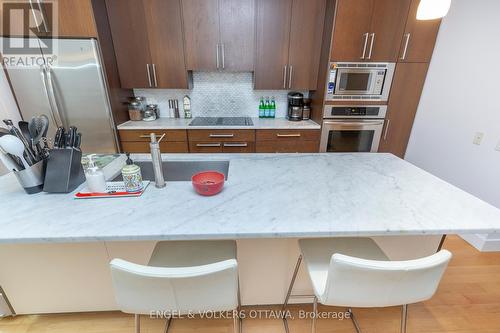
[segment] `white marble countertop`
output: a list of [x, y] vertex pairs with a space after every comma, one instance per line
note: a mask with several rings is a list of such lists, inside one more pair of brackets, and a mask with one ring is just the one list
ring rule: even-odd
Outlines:
[[[463, 191], [392, 155], [358, 153], [354, 154], [249, 154], [215, 155], [193, 154], [163, 155], [164, 160], [230, 160], [228, 179], [222, 192], [214, 197], [201, 197], [194, 192], [190, 182], [168, 182], [165, 189], [156, 189], [152, 183], [142, 197], [81, 200], [73, 199], [73, 194], [25, 194], [12, 174], [0, 177], [0, 239], [0, 243], [45, 242], [75, 242], [105, 240], [237, 239], [242, 238], [314, 237], [478, 233], [500, 233], [500, 210]], [[120, 163], [112, 163], [106, 174], [118, 173]], [[137, 160], [148, 155], [136, 155]]]
[[194, 119], [174, 118], [160, 118], [154, 121], [128, 121], [116, 127], [120, 130], [144, 130], [175, 129], [290, 129], [295, 130], [304, 129], [319, 129], [322, 127], [312, 120], [300, 121], [290, 121], [285, 118], [251, 118], [253, 122], [253, 126], [189, 126], [189, 123]]

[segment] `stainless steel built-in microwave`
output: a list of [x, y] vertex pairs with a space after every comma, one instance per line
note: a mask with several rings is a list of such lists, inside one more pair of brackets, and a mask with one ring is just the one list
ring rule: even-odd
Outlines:
[[335, 100], [348, 101], [358, 101], [362, 100], [373, 101], [387, 101], [388, 99], [395, 67], [395, 63], [356, 63], [332, 62], [330, 65], [326, 90], [326, 100], [335, 101]]

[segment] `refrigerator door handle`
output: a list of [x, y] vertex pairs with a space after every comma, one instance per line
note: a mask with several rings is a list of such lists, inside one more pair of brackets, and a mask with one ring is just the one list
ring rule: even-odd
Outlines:
[[61, 126], [65, 127], [63, 120], [59, 111], [56, 97], [54, 92], [54, 88], [52, 79], [51, 70], [48, 66], [42, 65], [42, 71], [44, 78], [44, 87], [48, 98], [53, 119], [57, 127]]

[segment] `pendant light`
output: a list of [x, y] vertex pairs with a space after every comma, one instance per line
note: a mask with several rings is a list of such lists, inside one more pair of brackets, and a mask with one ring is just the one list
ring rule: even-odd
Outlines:
[[451, 4], [451, 0], [421, 0], [417, 12], [417, 17], [416, 15], [417, 20], [429, 20], [438, 19], [444, 17], [448, 12]]

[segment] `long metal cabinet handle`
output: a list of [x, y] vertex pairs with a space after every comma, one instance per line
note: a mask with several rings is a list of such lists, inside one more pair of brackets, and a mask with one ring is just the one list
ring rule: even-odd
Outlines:
[[43, 85], [46, 96], [49, 103], [49, 107], [51, 115], [51, 117], [54, 123], [57, 127], [62, 126], [57, 120], [52, 107], [52, 103], [51, 100], [47, 86], [45, 71], [45, 65], [40, 65], [40, 68], [42, 80]]
[[52, 77], [51, 71], [50, 67], [45, 67], [45, 73], [47, 81], [48, 94], [51, 102], [50, 103], [53, 109], [54, 115], [55, 115], [56, 123], [59, 126], [63, 126], [68, 127], [64, 122], [62, 117], [59, 111], [57, 100], [55, 93]]
[[291, 64], [289, 67], [289, 77], [288, 88], [291, 89], [292, 85], [292, 79], [293, 71], [293, 67]]
[[364, 39], [364, 43], [362, 57], [361, 55], [360, 59], [365, 59], [366, 49], [367, 49], [368, 39], [369, 34], [368, 32], [364, 34], [363, 33]]
[[389, 129], [390, 121], [390, 119], [387, 119], [387, 122], [383, 138], [384, 140], [385, 141], [386, 141]]
[[246, 147], [249, 145], [246, 143], [224, 143], [223, 146], [226, 147]]
[[225, 69], [225, 45], [223, 42], [221, 45], [222, 61], [222, 69]]
[[219, 44], [216, 44], [216, 66], [218, 70], [220, 66], [219, 51]]
[[200, 143], [195, 145], [198, 147], [220, 147], [221, 145], [221, 143]]
[[401, 55], [400, 60], [404, 60], [406, 59], [407, 51], [409, 43], [411, 33], [406, 33], [405, 36], [405, 44], [402, 56]]
[[148, 64], [146, 64], [147, 70], [147, 75], [148, 79], [149, 87], [152, 87], [152, 82], [150, 69], [150, 65]]
[[300, 133], [292, 134], [279, 134], [279, 133], [275, 135], [278, 137], [286, 138], [293, 137], [301, 137], [301, 134]]
[[371, 59], [372, 55], [373, 48], [375, 36], [375, 33], [371, 33], [370, 36], [371, 37], [370, 48], [369, 53], [367, 59]]
[[40, 12], [42, 16], [42, 23], [44, 27], [44, 32], [48, 33], [50, 32], [47, 25], [46, 19], [45, 12], [42, 7], [41, 0], [37, 0], [37, 4]]
[[234, 137], [234, 134], [209, 134], [209, 137], [212, 138], [230, 138]]
[[157, 87], [158, 87], [157, 77], [156, 72], [156, 68], [155, 64], [152, 64], [153, 78], [154, 82], [154, 86]]
[[[139, 135], [139, 138], [149, 138], [152, 136], [149, 134], [145, 135]], [[167, 133], [154, 133], [157, 137], [161, 137], [164, 138], [163, 136]]]
[[286, 89], [286, 85], [287, 69], [287, 65], [284, 65], [283, 76], [283, 89]]
[[43, 31], [40, 30], [40, 23], [39, 25], [38, 21], [33, 4], [32, 0], [29, 0], [29, 4], [31, 9], [32, 15], [36, 25], [36, 27], [39, 33]]

